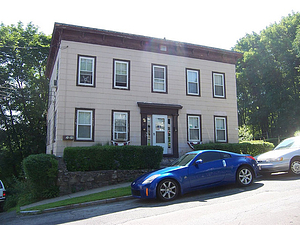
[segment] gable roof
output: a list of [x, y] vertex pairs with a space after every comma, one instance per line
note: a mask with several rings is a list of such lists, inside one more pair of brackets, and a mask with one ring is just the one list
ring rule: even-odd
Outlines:
[[144, 36], [118, 32], [72, 25], [59, 23], [55, 23], [54, 26], [49, 54], [47, 62], [46, 73], [47, 78], [51, 76], [61, 41], [62, 40], [108, 46], [152, 52], [186, 57], [220, 62], [232, 64], [236, 64], [237, 60], [242, 57], [242, 53], [226, 50], [181, 42]]

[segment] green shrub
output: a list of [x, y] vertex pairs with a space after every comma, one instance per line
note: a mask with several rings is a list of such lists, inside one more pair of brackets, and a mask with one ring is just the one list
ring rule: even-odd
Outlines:
[[205, 149], [221, 150], [228, 151], [243, 154], [248, 154], [254, 156], [261, 154], [274, 148], [274, 144], [268, 142], [258, 141], [244, 141], [246, 142], [236, 143], [211, 143], [205, 144], [195, 145], [195, 150], [207, 150]]
[[55, 156], [47, 154], [39, 154], [35, 155], [31, 155], [23, 160], [23, 167], [27, 181], [32, 185], [35, 197], [38, 199], [50, 198], [58, 196], [59, 190], [58, 186], [56, 184], [58, 172], [58, 162], [55, 157]]
[[160, 163], [162, 159], [163, 153], [162, 147], [156, 146], [111, 146], [107, 145], [103, 146], [96, 145], [98, 146], [82, 147], [68, 147], [64, 149], [64, 155], [63, 157], [69, 171], [86, 171], [109, 170], [114, 170], [118, 169], [122, 170], [137, 169], [155, 169], [159, 168]]

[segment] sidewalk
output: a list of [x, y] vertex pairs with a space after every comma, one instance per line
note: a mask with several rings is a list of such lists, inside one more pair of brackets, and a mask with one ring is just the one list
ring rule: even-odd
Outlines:
[[[113, 189], [121, 188], [130, 186], [131, 183], [121, 183], [119, 184], [106, 186], [99, 188], [88, 190], [86, 191], [82, 191], [71, 194], [58, 197], [50, 199], [48, 199], [28, 205], [20, 207], [20, 213], [25, 214], [32, 214], [43, 213], [39, 210], [27, 211], [26, 209], [37, 206], [46, 204], [60, 201], [77, 197], [84, 196], [101, 192]], [[102, 200], [91, 202], [82, 203], [59, 207], [45, 210], [43, 210], [43, 212], [47, 212], [60, 211], [61, 210], [74, 208], [92, 205], [108, 203], [109, 202], [120, 201], [124, 200], [129, 199], [132, 197], [130, 196], [123, 196], [125, 197], [120, 197], [112, 199]]]

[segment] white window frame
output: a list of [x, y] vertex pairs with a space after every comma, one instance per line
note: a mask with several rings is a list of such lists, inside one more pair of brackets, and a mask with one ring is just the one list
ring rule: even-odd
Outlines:
[[[187, 81], [186, 79], [187, 85], [187, 95], [191, 95], [200, 96], [200, 75], [199, 70], [187, 69], [186, 70], [186, 77]], [[197, 85], [197, 92], [195, 93], [190, 91], [189, 84], [192, 83], [193, 83]], [[188, 80], [190, 79], [189, 76], [190, 73], [196, 73], [197, 80], [196, 82], [190, 81]]]
[[[114, 60], [114, 88], [121, 89], [129, 89], [129, 70], [130, 66], [129, 65], [129, 61], [121, 60]], [[126, 66], [126, 74], [117, 74], [117, 66], [118, 62], [120, 64], [125, 64]], [[117, 80], [117, 76], [126, 76], [126, 86], [118, 86], [117, 83], [118, 83]]]
[[[76, 109], [76, 114], [77, 112], [76, 119], [76, 140], [81, 141], [93, 141], [93, 124], [94, 114], [94, 110], [80, 109]], [[79, 132], [80, 126], [90, 126], [89, 130], [90, 134], [90, 137], [79, 137]], [[80, 123], [79, 116], [80, 118], [80, 113], [89, 113], [90, 115], [90, 119], [88, 123]]]
[[[95, 85], [95, 59], [97, 58], [90, 56], [92, 57], [86, 56], [78, 56], [78, 70], [77, 85], [83, 86], [87, 86], [94, 87]], [[81, 65], [81, 60], [91, 60], [92, 62], [92, 69], [91, 71], [87, 70], [86, 71], [82, 70]], [[89, 83], [81, 82], [81, 72], [86, 72], [91, 73], [91, 83]]]
[[[167, 68], [166, 66], [158, 65], [152, 65], [152, 91], [155, 92], [166, 93], [167, 91]], [[155, 75], [155, 68], [163, 69], [164, 75], [164, 77], [162, 78], [156, 78]], [[161, 89], [155, 88], [155, 84], [163, 84], [163, 89]]]
[[[193, 142], [200, 142], [201, 140], [201, 116], [197, 115], [188, 115], [188, 141]], [[192, 128], [194, 130], [198, 130], [199, 132], [198, 139], [191, 139], [191, 132]], [[198, 121], [197, 126], [196, 128], [191, 127], [190, 119], [192, 118], [197, 118]]]
[[[128, 136], [129, 138], [128, 132], [129, 134], [128, 130], [129, 132], [128, 124], [129, 126], [128, 120], [129, 114], [128, 112], [120, 111], [113, 111], [113, 135], [112, 140], [115, 141], [122, 141], [120, 142], [128, 141]], [[125, 117], [125, 130], [124, 132], [116, 130], [116, 119], [118, 115], [126, 116]], [[125, 134], [125, 138], [118, 138], [119, 134]]]
[[[222, 73], [213, 72], [213, 89], [214, 97], [219, 98], [225, 98], [225, 75], [226, 74]], [[218, 95], [216, 92], [216, 88], [218, 87], [222, 87], [222, 93], [223, 93], [222, 95]], [[219, 77], [221, 77], [222, 84], [217, 84], [216, 82], [217, 78], [216, 80], [217, 75]]]
[[[216, 116], [215, 119], [215, 140], [216, 142], [220, 142], [227, 143], [228, 142], [227, 137], [227, 118], [225, 117], [220, 117]], [[218, 135], [218, 131], [224, 131], [224, 138], [226, 139], [219, 139]], [[224, 127], [218, 127], [218, 123], [217, 122], [218, 120], [222, 120], [223, 122]]]

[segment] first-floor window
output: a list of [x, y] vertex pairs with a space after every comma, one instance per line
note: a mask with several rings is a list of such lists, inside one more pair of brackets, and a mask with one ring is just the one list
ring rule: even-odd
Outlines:
[[227, 124], [226, 117], [215, 117], [215, 138], [216, 142], [227, 142]]
[[94, 110], [86, 109], [76, 109], [76, 140], [83, 141], [93, 141], [93, 128], [94, 114]]
[[195, 142], [200, 142], [201, 140], [201, 130], [200, 128], [201, 116], [195, 115], [189, 115], [188, 118], [188, 141]]
[[50, 143], [50, 138], [51, 134], [50, 136], [51, 128], [51, 120], [49, 120], [47, 126], [47, 145], [51, 144]]
[[129, 139], [129, 134], [128, 136], [129, 131], [128, 124], [129, 124], [128, 120], [129, 116], [129, 112], [113, 111], [113, 140], [116, 141], [128, 141]]
[[53, 121], [53, 138], [52, 142], [55, 142], [56, 140], [56, 125], [57, 121], [56, 123], [57, 117], [57, 111], [54, 112]]

